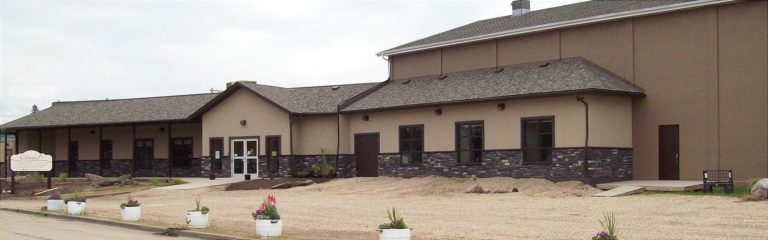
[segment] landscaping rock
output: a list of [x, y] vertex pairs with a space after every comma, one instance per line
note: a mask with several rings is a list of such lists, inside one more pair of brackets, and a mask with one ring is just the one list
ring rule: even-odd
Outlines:
[[768, 198], [768, 178], [763, 178], [758, 181], [753, 185], [751, 189], [751, 193], [753, 200], [767, 200]]
[[519, 192], [520, 191], [516, 188], [512, 188], [512, 192], [517, 193], [515, 192]]
[[[104, 186], [120, 185], [121, 186], [128, 184], [127, 180], [129, 180], [131, 176], [132, 175], [123, 175], [119, 177], [115, 178], [106, 178], [98, 175], [87, 173], [86, 172], [85, 176], [91, 184], [92, 187], [98, 188]], [[131, 181], [132, 185], [133, 181]]]
[[484, 189], [483, 188], [482, 193], [487, 194], [491, 192], [491, 190], [489, 189]]
[[285, 182], [283, 183], [282, 183], [272, 186], [271, 189], [285, 189], [293, 187], [291, 182]]
[[314, 181], [310, 180], [312, 179], [307, 179], [305, 180], [301, 180], [293, 182], [292, 187], [296, 187], [305, 186], [309, 185], [314, 184]]
[[483, 193], [483, 188], [479, 185], [474, 185], [466, 190], [465, 193]]

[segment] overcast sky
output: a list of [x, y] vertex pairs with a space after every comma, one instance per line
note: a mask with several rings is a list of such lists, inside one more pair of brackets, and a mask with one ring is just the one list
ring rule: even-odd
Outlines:
[[[201, 1], [20, 1], [0, 0], [0, 124], [28, 114], [35, 103], [42, 110], [55, 101], [110, 99], [202, 93], [212, 88], [222, 90], [228, 81], [251, 80], [264, 84], [289, 87], [384, 81], [387, 77], [387, 63], [374, 53], [475, 21], [510, 14], [510, 1]], [[584, 0], [532, 0], [532, 9], [542, 9]]]

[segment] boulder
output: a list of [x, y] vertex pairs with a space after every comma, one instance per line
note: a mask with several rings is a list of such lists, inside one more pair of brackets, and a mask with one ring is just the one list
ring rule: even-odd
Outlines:
[[310, 179], [304, 179], [306, 180], [301, 180], [295, 181], [293, 182], [292, 187], [296, 187], [305, 186], [309, 185], [314, 184], [314, 183], [315, 182]]
[[513, 193], [519, 192], [518, 188], [512, 188], [512, 192], [515, 192]]
[[479, 185], [473, 185], [464, 192], [467, 193], [483, 193], [483, 188]]
[[751, 191], [752, 198], [755, 200], [767, 200], [768, 198], [768, 178], [763, 178], [758, 181], [752, 186]]
[[132, 184], [135, 182], [130, 179], [131, 175], [123, 175], [116, 178], [108, 178], [93, 174], [87, 173], [86, 172], [85, 176], [93, 187], [98, 188], [104, 186], [110, 186], [117, 185], [122, 186], [126, 184]]
[[487, 194], [487, 193], [491, 193], [491, 190], [486, 188], [485, 187], [482, 191], [482, 193]]
[[272, 186], [271, 189], [285, 189], [293, 187], [291, 182], [285, 182], [283, 183], [282, 183]]

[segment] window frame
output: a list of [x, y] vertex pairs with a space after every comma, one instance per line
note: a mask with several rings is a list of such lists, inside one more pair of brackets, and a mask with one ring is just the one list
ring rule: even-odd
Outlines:
[[[225, 142], [223, 137], [210, 137], [209, 140], [209, 147], [210, 167], [212, 171], [221, 171], [223, 168], [223, 160], [224, 156], [223, 151]], [[213, 148], [214, 142], [218, 142], [220, 154], [218, 160], [215, 155], [215, 151]]]
[[[423, 165], [424, 143], [424, 135], [425, 137], [424, 128], [424, 124], [414, 124], [412, 125], [402, 125], [398, 127], [398, 151], [400, 159], [400, 165]], [[421, 133], [419, 137], [420, 141], [421, 149], [420, 151], [416, 151], [412, 150], [405, 152], [402, 148], [403, 136], [401, 131], [405, 128], [421, 128]], [[418, 154], [419, 158], [418, 162], [403, 163], [403, 154]], [[414, 141], [412, 140], [416, 140], [412, 138], [407, 140]]]
[[[141, 139], [134, 139], [133, 146], [133, 151], [134, 165], [136, 169], [149, 170], [153, 169], [153, 164], [155, 149], [155, 142], [153, 138], [145, 138]], [[151, 142], [152, 144], [152, 149], [151, 154], [148, 154], [152, 157], [150, 158], [142, 159], [138, 159], [137, 156], [136, 152], [137, 148], [139, 148], [136, 143], [140, 141], [145, 143], [147, 142]], [[140, 148], [148, 148], [147, 146], [143, 146]]]
[[[188, 169], [192, 167], [192, 161], [194, 158], [194, 137], [174, 137], [169, 139], [170, 148], [169, 157], [170, 163], [173, 168], [177, 168]], [[177, 151], [173, 147], [188, 145], [183, 142], [189, 140], [189, 144], [188, 144], [190, 156], [185, 158], [175, 158], [173, 153]], [[175, 145], [173, 142], [177, 140], [181, 141], [181, 145]], [[179, 163], [176, 162], [178, 159]]]
[[[478, 120], [474, 121], [467, 121], [455, 122], [455, 131], [454, 136], [457, 165], [481, 165], [485, 149], [485, 125], [483, 120]], [[477, 137], [473, 135], [473, 131], [470, 130], [470, 140], [471, 138], [470, 147], [470, 153], [472, 154], [476, 151], [480, 151], [479, 161], [475, 162], [472, 161], [468, 162], [462, 162], [461, 157], [460, 140], [461, 140], [459, 132], [460, 126], [465, 125], [475, 125], [477, 124], [481, 125], [481, 135], [482, 143], [480, 149], [475, 149], [471, 147], [475, 145], [473, 140]], [[470, 155], [471, 159], [473, 155]]]
[[[102, 139], [100, 142], [99, 154], [100, 166], [103, 169], [111, 169], [111, 161], [113, 160], [114, 154], [114, 144], [112, 139]], [[105, 143], [108, 143], [109, 147], [109, 151], [106, 151], [105, 147]]]
[[[554, 155], [554, 151], [556, 147], [555, 140], [555, 134], [556, 130], [555, 121], [555, 115], [548, 115], [550, 116], [545, 116], [525, 117], [521, 118], [520, 125], [520, 130], [522, 158], [522, 165], [551, 165], [553, 161], [551, 160]], [[544, 120], [550, 120], [552, 124], [552, 129], [551, 133], [552, 139], [552, 146], [548, 147], [550, 151], [550, 158], [547, 160], [539, 160], [534, 162], [532, 161], [528, 161], [526, 155], [527, 148], [526, 139], [526, 135], [525, 126], [528, 121], [535, 121], [540, 122]], [[542, 148], [541, 145], [541, 141], [540, 140], [538, 148], [540, 152]], [[537, 134], [541, 135], [540, 130]], [[539, 154], [539, 158], [541, 157]]]

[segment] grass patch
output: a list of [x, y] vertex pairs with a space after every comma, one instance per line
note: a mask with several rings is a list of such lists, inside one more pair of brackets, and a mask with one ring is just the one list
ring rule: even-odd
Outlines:
[[164, 183], [159, 179], [151, 179], [150, 182], [151, 185], [155, 187], [160, 187], [164, 186]]
[[699, 190], [692, 192], [673, 192], [673, 194], [683, 195], [698, 196], [722, 196], [729, 197], [744, 198], [751, 195], [751, 189], [746, 187], [734, 187], [734, 192], [730, 194], [726, 194], [723, 187], [719, 187], [717, 188], [713, 188], [713, 191], [708, 193]]

